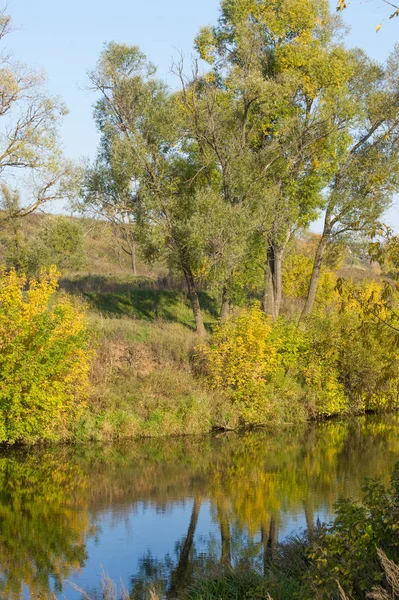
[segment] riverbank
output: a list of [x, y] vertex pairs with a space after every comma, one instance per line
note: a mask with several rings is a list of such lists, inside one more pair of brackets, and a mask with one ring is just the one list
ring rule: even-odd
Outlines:
[[[399, 405], [399, 360], [395, 305], [399, 304], [396, 291], [385, 305], [385, 287], [377, 282], [364, 282], [331, 292], [329, 300], [318, 303], [312, 315], [300, 322], [297, 314], [286, 313], [274, 320], [263, 312], [256, 301], [232, 308], [225, 321], [217, 318], [217, 299], [205, 291], [200, 296], [207, 332], [202, 337], [195, 333], [188, 298], [184, 292], [161, 289], [139, 283], [87, 278], [70, 282], [57, 291], [58, 273], [52, 269], [30, 282], [26, 292], [26, 279], [12, 270], [2, 278], [0, 306], [4, 346], [1, 359], [4, 378], [0, 392], [4, 399], [1, 434], [3, 443], [31, 444], [45, 442], [83, 442], [200, 434], [212, 431], [240, 430], [263, 426], [275, 429], [283, 425], [372, 412], [394, 411]], [[378, 304], [379, 312], [376, 318], [374, 309]]]
[[[128, 438], [194, 434], [264, 425], [275, 428], [285, 424], [359, 414], [368, 411], [389, 411], [398, 409], [399, 362], [394, 349], [395, 339], [388, 327], [382, 328], [371, 319], [364, 319], [358, 307], [352, 303], [341, 313], [338, 298], [332, 298], [327, 308], [319, 309], [304, 325], [298, 325], [295, 318], [282, 317], [274, 324], [256, 307], [236, 310], [225, 325], [218, 324], [216, 302], [204, 293], [202, 300], [208, 337], [201, 340], [194, 331], [188, 300], [184, 293], [126, 287], [112, 291], [80, 291], [88, 307], [88, 327], [95, 342], [96, 354], [91, 373], [90, 396], [79, 420], [74, 423], [70, 438], [79, 441], [93, 440], [104, 441]], [[370, 293], [376, 293], [376, 284], [370, 284]]]
[[204, 377], [195, 376], [193, 358], [199, 337], [187, 326], [158, 319], [149, 322], [136, 320], [125, 317], [104, 317], [98, 313], [89, 313], [90, 326], [97, 340], [97, 355], [92, 368], [91, 387], [91, 397], [74, 434], [77, 440], [91, 439], [104, 441], [116, 439], [173, 435], [199, 434], [208, 432], [218, 425], [234, 429], [239, 425], [227, 395], [211, 389]]

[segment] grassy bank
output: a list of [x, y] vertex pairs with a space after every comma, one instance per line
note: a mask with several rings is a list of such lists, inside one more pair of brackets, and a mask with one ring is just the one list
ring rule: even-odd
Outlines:
[[[180, 291], [156, 289], [143, 282], [139, 288], [137, 282], [108, 280], [96, 288], [96, 279], [89, 278], [68, 283], [69, 290], [82, 296], [90, 308], [88, 315], [89, 327], [96, 341], [96, 358], [92, 368], [91, 387], [91, 397], [88, 406], [74, 432], [74, 436], [80, 439], [105, 440], [128, 437], [197, 434], [208, 432], [214, 427], [237, 427], [238, 420], [226, 394], [211, 389], [205, 378], [195, 375], [194, 362], [195, 349], [199, 341], [194, 329], [194, 323], [187, 295]], [[209, 331], [217, 321], [215, 301], [205, 293], [200, 296], [204, 309], [204, 321]]]
[[104, 317], [98, 313], [90, 313], [90, 324], [98, 340], [97, 354], [92, 370], [92, 388], [90, 402], [74, 434], [80, 439], [94, 439], [105, 440], [117, 438], [143, 436], [197, 434], [209, 431], [215, 426], [236, 427], [237, 423], [227, 397], [221, 393], [210, 390], [204, 378], [197, 378], [193, 371], [192, 361], [195, 348], [198, 341], [196, 334], [187, 326], [155, 319], [151, 322], [134, 320], [126, 317]]
[[[388, 298], [383, 284], [372, 279], [351, 284], [340, 293], [330, 276], [310, 318], [298, 323], [301, 298], [286, 297], [283, 314], [274, 321], [260, 310], [256, 294], [232, 308], [227, 322], [221, 323], [218, 318], [221, 299], [211, 286], [198, 292], [206, 334], [203, 339], [196, 334], [191, 304], [182, 282], [161, 275], [93, 274], [63, 274], [57, 291], [58, 272], [51, 269], [29, 282], [14, 271], [5, 272], [0, 290], [4, 300], [0, 307], [0, 320], [4, 329], [3, 368], [6, 377], [2, 392], [6, 402], [2, 440], [7, 443], [34, 443], [42, 441], [107, 441], [116, 439], [205, 433], [215, 429], [237, 429], [265, 425], [271, 427], [340, 415], [358, 414], [370, 410], [391, 410], [399, 407], [399, 361], [397, 331], [398, 291]], [[63, 322], [81, 323], [78, 334]], [[66, 389], [70, 406], [67, 411], [62, 395]], [[50, 386], [52, 396], [43, 392], [45, 385]], [[43, 295], [44, 285], [50, 292]]]
[[[244, 426], [263, 425], [276, 426], [339, 415], [357, 414], [367, 410], [390, 410], [398, 407], [399, 364], [392, 351], [392, 338], [387, 327], [382, 330], [372, 321], [364, 321], [357, 306], [352, 304], [345, 313], [341, 313], [338, 300], [333, 297], [328, 308], [319, 310], [306, 325], [298, 326], [295, 319], [283, 317], [274, 324], [257, 309], [237, 310], [223, 328], [218, 324], [215, 298], [203, 292], [200, 297], [208, 335], [202, 342], [195, 332], [192, 314], [187, 296], [183, 291], [159, 289], [154, 283], [129, 279], [85, 277], [61, 283], [70, 295], [82, 297], [88, 309], [88, 327], [95, 341], [96, 355], [92, 368], [90, 397], [80, 419], [73, 425], [72, 438], [79, 440], [106, 440], [139, 437], [206, 433], [215, 428], [237, 429]], [[376, 294], [375, 284], [371, 284], [369, 294]]]

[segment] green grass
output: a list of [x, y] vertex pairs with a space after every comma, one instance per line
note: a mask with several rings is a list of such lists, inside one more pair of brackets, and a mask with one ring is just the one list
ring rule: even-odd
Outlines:
[[281, 572], [277, 573], [272, 570], [264, 577], [253, 571], [243, 572], [239, 570], [234, 570], [226, 574], [221, 574], [213, 578], [208, 578], [200, 579], [191, 586], [182, 596], [182, 600], [291, 600], [301, 597], [297, 595], [301, 590], [301, 585], [300, 581], [293, 579]]
[[243, 573], [239, 573], [231, 572], [231, 573], [208, 579], [200, 579], [181, 597], [185, 600], [243, 600], [247, 599], [258, 600], [268, 600], [268, 591], [265, 584], [265, 580], [259, 575], [253, 572]]
[[[91, 397], [79, 422], [74, 425], [73, 438], [81, 440], [106, 440], [144, 436], [195, 434], [208, 432], [215, 426], [236, 424], [235, 413], [226, 397], [209, 389], [206, 379], [195, 374], [192, 367], [195, 347], [201, 341], [194, 330], [194, 321], [189, 300], [184, 292], [155, 288], [155, 283], [147, 279], [117, 275], [113, 277], [97, 276], [74, 277], [62, 280], [62, 287], [71, 294], [83, 297], [89, 308], [88, 316], [89, 326], [97, 342], [97, 354], [92, 370]], [[217, 319], [217, 305], [214, 299], [206, 293], [199, 293], [205, 325], [209, 331]]]
[[[194, 320], [191, 305], [187, 294], [183, 291], [157, 289], [157, 284], [148, 278], [119, 276], [110, 277], [100, 276], [84, 276], [65, 279], [61, 280], [61, 287], [70, 293], [82, 296], [92, 309], [105, 316], [116, 317], [128, 317], [132, 319], [150, 322], [160, 320], [179, 323], [194, 330]], [[205, 325], [208, 331], [218, 318], [218, 304], [213, 297], [205, 292], [198, 292]]]
[[183, 594], [181, 600], [297, 600], [304, 597], [305, 590], [303, 579], [308, 567], [306, 555], [310, 542], [306, 535], [297, 538], [293, 538], [284, 544], [280, 544], [274, 560], [262, 566], [264, 570], [264, 576], [248, 566], [244, 568], [239, 566], [226, 572], [221, 572], [212, 577], [199, 577]]

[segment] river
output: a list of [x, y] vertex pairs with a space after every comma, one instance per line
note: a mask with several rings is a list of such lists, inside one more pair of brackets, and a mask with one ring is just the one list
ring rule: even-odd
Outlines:
[[45, 598], [53, 591], [59, 598], [80, 599], [81, 595], [73, 586], [79, 586], [87, 591], [98, 589], [102, 571], [117, 582], [122, 581], [134, 600], [147, 599], [152, 589], [171, 598], [197, 574], [217, 572], [221, 566], [249, 562], [259, 568], [277, 543], [332, 516], [334, 502], [341, 497], [361, 498], [361, 487], [365, 477], [379, 477], [387, 484], [394, 464], [399, 460], [399, 416], [388, 415], [383, 417], [368, 416], [344, 422], [335, 421], [272, 432], [264, 430], [239, 435], [232, 433], [193, 438], [147, 440], [116, 445], [98, 445], [20, 450], [2, 450], [0, 454], [0, 598]]

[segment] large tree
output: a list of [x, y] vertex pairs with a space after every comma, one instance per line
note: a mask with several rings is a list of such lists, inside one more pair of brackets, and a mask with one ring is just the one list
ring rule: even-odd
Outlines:
[[212, 72], [191, 85], [199, 91], [191, 102], [192, 134], [198, 142], [205, 165], [216, 161], [221, 177], [221, 187], [226, 203], [246, 203], [253, 215], [251, 233], [263, 239], [263, 261], [269, 301], [269, 310], [275, 317], [279, 314], [282, 295], [282, 262], [288, 241], [295, 228], [310, 221], [323, 203], [322, 191], [331, 168], [346, 141], [341, 132], [348, 108], [346, 101], [347, 86], [353, 71], [353, 56], [339, 43], [340, 23], [330, 12], [326, 0], [275, 0], [271, 2], [256, 0], [222, 0], [218, 27], [203, 29], [197, 39], [197, 47], [201, 57], [212, 65]]
[[[197, 293], [196, 274], [203, 266], [209, 245], [208, 230], [215, 228], [213, 215], [217, 213], [218, 196], [198, 159], [198, 155], [181, 117], [178, 99], [164, 84], [155, 77], [155, 70], [138, 48], [110, 43], [102, 54], [96, 69], [90, 75], [94, 89], [102, 95], [95, 108], [95, 118], [101, 134], [101, 141], [97, 165], [97, 174], [106, 181], [110, 192], [108, 199], [119, 211], [123, 202], [123, 211], [129, 210], [133, 216], [142, 251], [149, 260], [155, 256], [164, 255], [170, 267], [179, 269], [184, 276], [192, 306], [196, 329], [201, 336], [205, 332]], [[98, 168], [103, 169], [99, 175]]]

